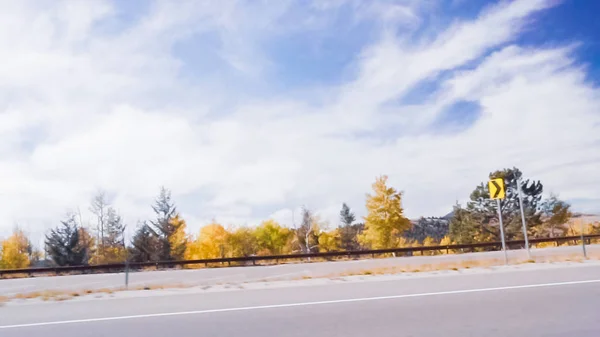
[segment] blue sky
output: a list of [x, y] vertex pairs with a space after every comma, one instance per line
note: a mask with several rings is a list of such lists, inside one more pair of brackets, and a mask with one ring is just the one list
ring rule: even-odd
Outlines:
[[515, 1], [414, 0], [226, 1], [119, 1], [101, 0], [81, 2], [63, 1], [3, 2], [0, 16], [0, 86], [0, 174], [6, 178], [0, 181], [0, 237], [17, 224], [38, 237], [69, 210], [79, 209], [89, 223], [88, 202], [98, 189], [105, 190], [130, 225], [152, 216], [149, 204], [162, 184], [169, 188], [193, 232], [212, 219], [228, 224], [255, 224], [269, 217], [291, 226], [293, 212], [305, 205], [335, 227], [341, 202], [347, 202], [359, 216], [364, 215], [364, 198], [376, 176], [387, 173], [391, 184], [404, 192], [406, 214], [411, 217], [445, 215], [456, 201], [464, 202], [474, 187], [496, 169], [517, 166], [530, 178], [543, 180], [546, 193], [557, 193], [579, 211], [600, 213], [600, 171], [600, 115], [598, 22], [593, 17], [600, 9], [596, 1], [519, 0]]

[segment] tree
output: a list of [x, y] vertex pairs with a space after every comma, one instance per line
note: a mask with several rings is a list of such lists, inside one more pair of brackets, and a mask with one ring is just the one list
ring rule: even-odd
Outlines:
[[0, 259], [0, 269], [17, 269], [26, 268], [30, 265], [33, 254], [33, 249], [29, 240], [23, 231], [17, 227], [13, 230], [13, 234], [8, 238], [1, 242]]
[[90, 204], [89, 210], [95, 215], [96, 219], [96, 230], [97, 238], [96, 242], [98, 246], [96, 250], [101, 257], [104, 253], [105, 241], [105, 231], [107, 224], [108, 218], [109, 204], [107, 199], [106, 194], [103, 190], [99, 190], [93, 197]]
[[342, 208], [340, 212], [340, 222], [341, 222], [339, 230], [340, 240], [340, 248], [347, 251], [357, 250], [360, 249], [360, 245], [358, 241], [358, 236], [364, 228], [364, 224], [353, 224], [356, 219], [354, 214], [351, 210], [346, 203], [343, 203]]
[[256, 254], [258, 250], [258, 241], [254, 230], [250, 228], [246, 227], [241, 227], [230, 231], [230, 234], [228, 238], [228, 244], [231, 250], [232, 256], [237, 257], [246, 257], [251, 256]]
[[319, 232], [318, 221], [311, 211], [306, 208], [302, 208], [302, 221], [299, 228], [296, 231], [296, 238], [302, 252], [307, 253], [314, 252], [318, 250], [318, 237], [317, 233]]
[[78, 226], [77, 231], [78, 231], [79, 241], [78, 245], [76, 246], [76, 250], [85, 252], [84, 258], [85, 264], [89, 264], [91, 257], [95, 255], [94, 248], [96, 244], [94, 239], [92, 235], [89, 230], [82, 226]]
[[117, 212], [110, 203], [104, 191], [100, 190], [96, 194], [92, 199], [89, 209], [95, 215], [96, 221], [95, 227], [96, 235], [96, 244], [95, 253], [91, 260], [91, 264], [111, 263], [120, 262], [125, 259], [125, 246], [123, 236], [125, 229], [121, 216]]
[[[537, 227], [541, 225], [541, 213], [538, 208], [541, 198], [543, 190], [543, 186], [540, 181], [523, 180], [521, 171], [515, 168], [492, 172], [489, 176], [490, 179], [500, 178], [504, 178], [506, 197], [500, 203], [506, 240], [514, 240], [523, 239], [522, 226], [517, 187], [517, 181], [520, 181], [523, 198], [523, 206], [528, 232], [533, 232]], [[467, 205], [467, 209], [471, 214], [474, 220], [481, 224], [480, 229], [479, 237], [497, 241], [500, 240], [500, 232], [497, 205], [497, 201], [489, 199], [489, 192], [487, 183], [482, 183], [471, 193], [470, 200]]]
[[131, 242], [131, 246], [129, 250], [129, 256], [131, 261], [136, 262], [141, 262], [158, 261], [160, 257], [159, 253], [160, 251], [160, 243], [158, 238], [147, 223], [143, 223], [138, 225], [136, 232], [133, 237]]
[[426, 218], [422, 216], [411, 228], [404, 233], [404, 236], [410, 239], [415, 240], [421, 243], [428, 237], [436, 241], [440, 240], [448, 233], [449, 229], [449, 221], [444, 218], [430, 217]]
[[339, 251], [341, 246], [341, 237], [339, 229], [336, 229], [328, 232], [326, 231], [321, 232], [318, 238], [318, 246], [320, 252], [326, 252]]
[[125, 260], [126, 252], [125, 254], [126, 249], [124, 239], [125, 226], [122, 221], [122, 219], [112, 207], [108, 207], [106, 210], [106, 215], [104, 221], [103, 235], [101, 239], [103, 243], [97, 245], [96, 251], [92, 260], [92, 264], [110, 263], [121, 262]]
[[[171, 202], [171, 192], [164, 187], [161, 187], [159, 195], [155, 201], [155, 203], [152, 207], [157, 217], [155, 221], [150, 221], [148, 228], [158, 239], [159, 245], [158, 258], [161, 260], [175, 260], [178, 256], [172, 256], [173, 247], [171, 247], [172, 237], [177, 233], [178, 229], [172, 220], [178, 215], [175, 205]], [[176, 246], [175, 251], [179, 252], [180, 248]]]
[[185, 221], [178, 213], [172, 218], [170, 219], [170, 223], [172, 230], [172, 234], [168, 237], [170, 250], [170, 257], [176, 260], [180, 260], [184, 258], [185, 253], [189, 239], [188, 235], [186, 234], [186, 230], [187, 226]]
[[481, 229], [481, 225], [474, 218], [470, 211], [462, 207], [458, 204], [454, 206], [453, 216], [450, 221], [449, 228], [449, 239], [458, 244], [464, 244], [475, 243], [479, 239], [481, 239], [480, 235], [484, 233]]
[[374, 249], [379, 249], [396, 247], [398, 242], [398, 237], [410, 227], [411, 223], [403, 214], [403, 209], [401, 205], [402, 197], [402, 193], [391, 187], [387, 187], [387, 176], [384, 175], [377, 178], [376, 181], [372, 186], [374, 191], [373, 195], [367, 194], [366, 206], [368, 213], [365, 218], [365, 228], [363, 232], [359, 237], [359, 242]]
[[348, 226], [344, 226], [339, 229], [340, 235], [341, 244], [340, 248], [347, 251], [353, 251], [361, 249], [361, 245], [359, 241], [359, 238], [365, 227], [363, 223], [356, 223]]
[[213, 221], [211, 224], [202, 227], [196, 239], [189, 243], [186, 253], [186, 259], [192, 259], [223, 258], [228, 254], [227, 245], [229, 238], [229, 233], [223, 226]]
[[346, 203], [342, 203], [342, 208], [340, 212], [340, 219], [342, 226], [351, 226], [356, 219], [354, 214], [351, 210]]
[[[438, 241], [435, 239], [431, 237], [427, 236], [422, 242], [422, 246], [425, 247], [429, 247], [438, 245]], [[440, 252], [436, 251], [425, 251], [424, 250], [423, 255], [436, 255]]]
[[271, 219], [264, 221], [255, 229], [254, 234], [255, 235], [258, 247], [258, 254], [263, 255], [278, 255], [292, 251], [291, 250], [288, 245], [292, 238], [294, 233], [288, 228], [283, 227], [278, 223]]
[[61, 221], [61, 225], [54, 229], [53, 228], [47, 236], [45, 241], [47, 253], [55, 264], [59, 266], [69, 266], [86, 265], [88, 262], [88, 257], [89, 243], [82, 240], [82, 236], [88, 235], [78, 224], [73, 214], [68, 214], [65, 220]]
[[570, 209], [571, 205], [566, 202], [559, 199], [557, 195], [552, 194], [549, 198], [544, 201], [541, 205], [542, 214], [546, 220], [538, 231], [537, 236], [544, 237], [564, 236], [568, 229], [565, 226], [573, 215]]

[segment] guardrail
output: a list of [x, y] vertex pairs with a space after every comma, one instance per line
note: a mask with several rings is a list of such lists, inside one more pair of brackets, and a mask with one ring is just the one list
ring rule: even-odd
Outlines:
[[[183, 267], [189, 265], [205, 264], [205, 265], [217, 263], [231, 265], [231, 263], [251, 263], [255, 266], [258, 261], [274, 261], [278, 263], [284, 260], [318, 258], [357, 257], [369, 255], [374, 256], [384, 254], [412, 254], [416, 252], [447, 251], [466, 250], [473, 251], [478, 248], [501, 248], [501, 241], [470, 244], [461, 244], [396, 248], [372, 250], [342, 251], [299, 254], [277, 255], [219, 258], [192, 260], [117, 263], [109, 264], [76, 266], [48, 267], [20, 269], [0, 270], [0, 278], [4, 275], [26, 274], [30, 276], [37, 274], [54, 273], [58, 276], [62, 273], [77, 272], [83, 273], [96, 272], [123, 272], [126, 268], [133, 269], [138, 269], [150, 267], [163, 268]], [[581, 240], [582, 236], [564, 236], [564, 237], [528, 239], [530, 244], [554, 242], [558, 245], [565, 242], [572, 241], [576, 242]], [[524, 247], [524, 240], [506, 241], [507, 247]], [[584, 235], [583, 237], [587, 242], [593, 239], [600, 238], [600, 234]]]

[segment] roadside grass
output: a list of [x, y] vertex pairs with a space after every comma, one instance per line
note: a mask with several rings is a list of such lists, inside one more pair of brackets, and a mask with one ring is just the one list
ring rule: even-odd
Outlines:
[[[474, 268], [488, 268], [504, 266], [504, 259], [487, 259], [485, 260], [471, 260], [456, 262], [442, 262], [430, 264], [414, 264], [387, 266], [365, 269], [349, 270], [342, 272], [329, 274], [323, 277], [334, 280], [341, 277], [354, 276], [364, 276], [391, 275], [407, 273], [434, 272], [448, 271], [457, 272]], [[586, 260], [580, 254], [571, 254], [560, 256], [538, 257], [528, 259], [509, 259], [509, 265], [516, 265], [537, 263], [582, 262]], [[588, 260], [600, 259], [597, 255], [592, 256], [588, 255]], [[315, 279], [319, 276], [313, 276]]]

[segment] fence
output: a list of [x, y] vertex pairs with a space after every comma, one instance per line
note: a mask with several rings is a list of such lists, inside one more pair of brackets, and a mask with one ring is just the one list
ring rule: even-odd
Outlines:
[[[501, 241], [469, 244], [460, 244], [414, 247], [393, 248], [389, 249], [330, 252], [261, 256], [235, 257], [192, 260], [145, 262], [139, 263], [135, 262], [77, 266], [49, 267], [5, 270], [0, 270], [0, 277], [5, 275], [26, 274], [30, 276], [51, 273], [58, 275], [65, 273], [122, 272], [127, 269], [140, 269], [149, 267], [162, 268], [184, 267], [189, 265], [208, 264], [220, 264], [243, 263], [255, 265], [261, 261], [273, 261], [277, 263], [288, 260], [318, 258], [330, 259], [335, 258], [358, 258], [369, 255], [373, 257], [384, 254], [409, 254], [441, 251], [460, 250], [474, 251], [481, 248], [496, 249], [501, 249]], [[572, 241], [576, 242], [582, 240], [582, 236], [564, 236], [566, 237], [528, 239], [530, 244], [556, 242], [557, 246], [563, 243]], [[522, 248], [525, 244], [524, 240], [506, 241], [507, 247], [515, 247]], [[600, 239], [600, 234], [584, 235], [583, 237], [588, 243], [593, 239]]]

